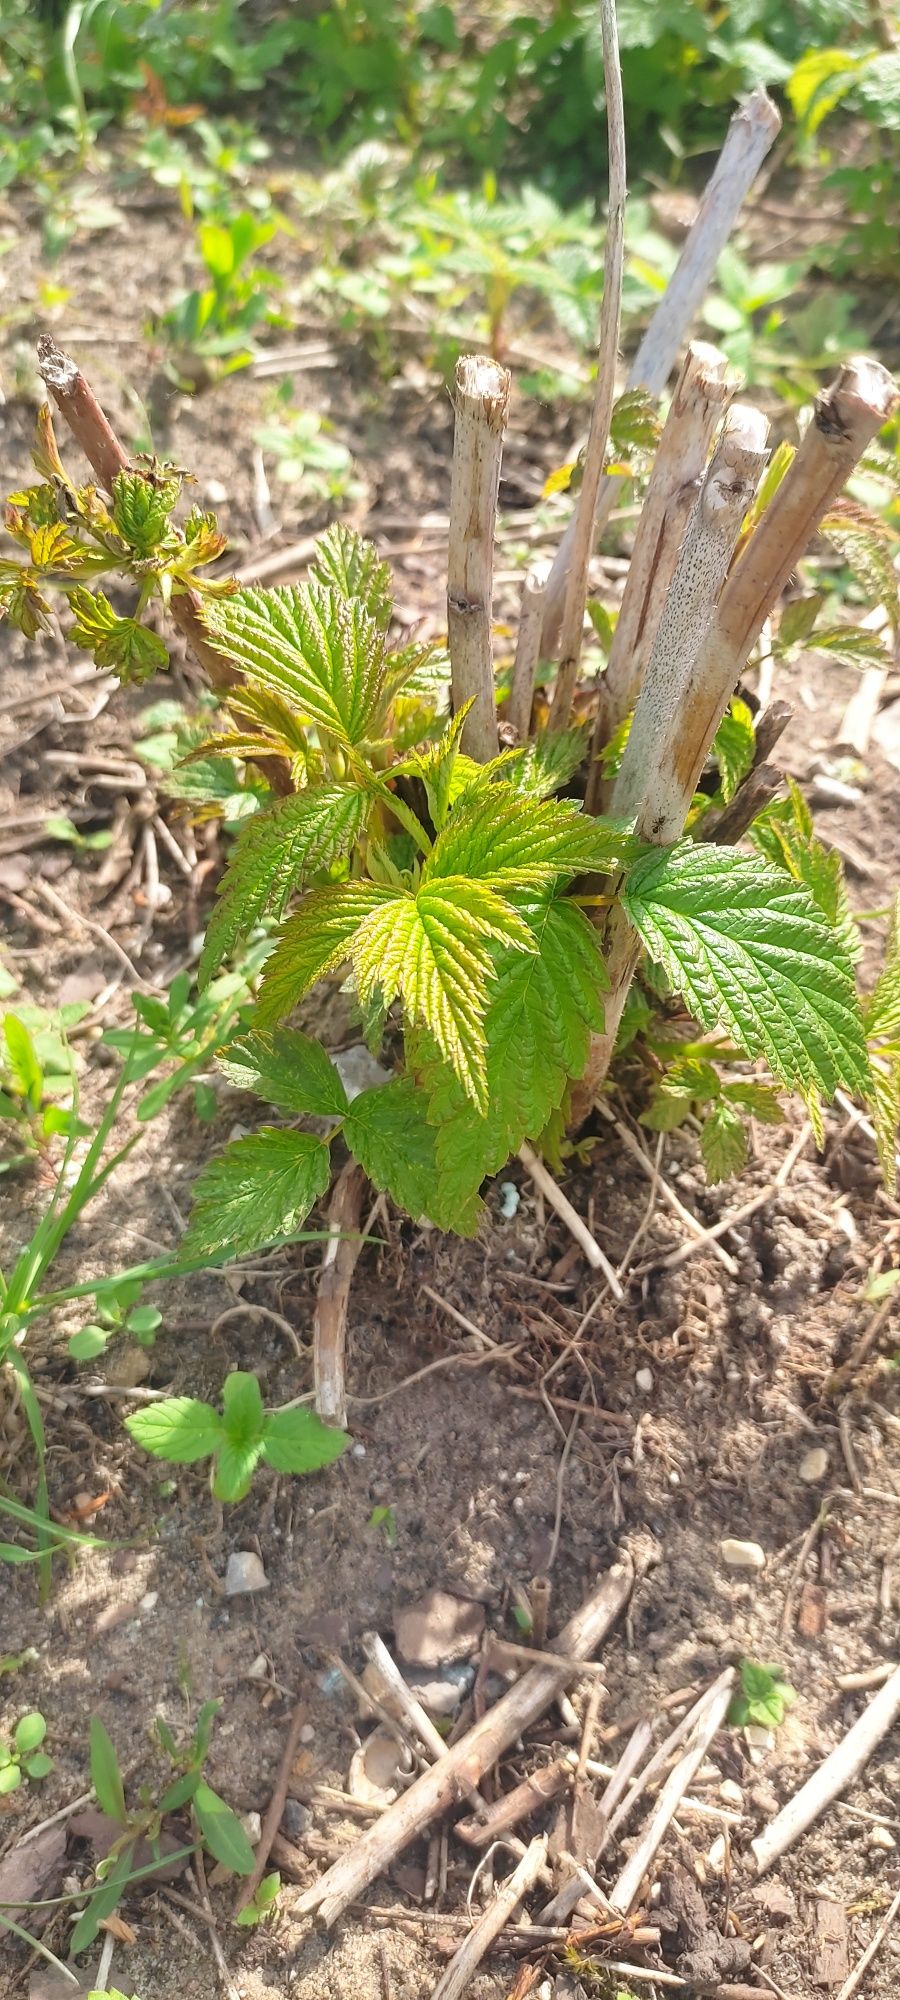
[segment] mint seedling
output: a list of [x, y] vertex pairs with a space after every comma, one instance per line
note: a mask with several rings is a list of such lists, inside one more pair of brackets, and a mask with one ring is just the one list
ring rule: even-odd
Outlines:
[[178, 1464], [191, 1464], [208, 1457], [212, 1459], [212, 1488], [215, 1498], [234, 1503], [247, 1496], [256, 1467], [262, 1460], [281, 1473], [301, 1474], [316, 1471], [337, 1459], [350, 1441], [345, 1433], [325, 1425], [309, 1409], [285, 1409], [266, 1414], [256, 1376], [236, 1370], [224, 1382], [222, 1414], [201, 1400], [184, 1397], [169, 1398], [145, 1407], [126, 1418], [126, 1427], [135, 1441], [156, 1456]]

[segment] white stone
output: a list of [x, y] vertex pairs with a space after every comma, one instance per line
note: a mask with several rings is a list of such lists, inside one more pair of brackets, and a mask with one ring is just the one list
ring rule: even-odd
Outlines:
[[719, 1796], [723, 1804], [738, 1810], [742, 1810], [744, 1802], [742, 1787], [733, 1780], [725, 1779], [719, 1787]]
[[140, 1609], [144, 1612], [150, 1612], [154, 1610], [159, 1600], [159, 1593], [155, 1591], [149, 1591], [144, 1594], [140, 1601]]
[[240, 1824], [251, 1846], [255, 1848], [261, 1838], [262, 1824], [259, 1812], [252, 1810], [240, 1816]]
[[654, 1387], [654, 1377], [652, 1371], [649, 1367], [642, 1367], [636, 1371], [635, 1379], [636, 1385], [641, 1394], [650, 1396]]
[[766, 1555], [759, 1543], [730, 1538], [720, 1541], [720, 1553], [724, 1562], [731, 1568], [761, 1571], [766, 1567]]
[[708, 1852], [707, 1859], [708, 1867], [715, 1876], [720, 1877], [724, 1875], [727, 1863], [728, 1853], [728, 1845], [724, 1832], [715, 1838]]
[[766, 1753], [773, 1748], [775, 1739], [773, 1731], [762, 1725], [754, 1723], [748, 1723], [744, 1730], [745, 1739], [752, 1752]]
[[307, 1723], [302, 1725], [299, 1731], [299, 1743], [306, 1745], [312, 1743], [315, 1739], [315, 1730], [312, 1724]]
[[255, 1658], [247, 1670], [247, 1677], [254, 1680], [264, 1681], [268, 1679], [269, 1673], [269, 1663], [265, 1653], [259, 1653]]
[[829, 1466], [829, 1457], [827, 1451], [821, 1447], [813, 1447], [804, 1455], [799, 1467], [799, 1477], [805, 1483], [811, 1484], [820, 1483], [826, 1476]]
[[225, 1576], [225, 1594], [229, 1596], [253, 1593], [269, 1587], [269, 1582], [259, 1556], [254, 1551], [234, 1551], [228, 1558]]
[[365, 1044], [356, 1044], [338, 1052], [331, 1059], [350, 1102], [367, 1089], [380, 1086], [391, 1080], [390, 1072], [373, 1057]]
[[896, 1848], [896, 1841], [893, 1835], [887, 1827], [878, 1825], [872, 1828], [868, 1838], [867, 1845], [871, 1851], [890, 1852]]

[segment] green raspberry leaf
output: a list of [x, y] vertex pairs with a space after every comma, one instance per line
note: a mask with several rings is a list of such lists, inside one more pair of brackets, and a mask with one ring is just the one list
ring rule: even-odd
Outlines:
[[309, 1134], [265, 1127], [230, 1144], [223, 1153], [209, 1163], [196, 1181], [191, 1217], [180, 1247], [179, 1262], [191, 1262], [201, 1258], [218, 1259], [225, 1253], [234, 1258], [295, 1235], [329, 1181], [330, 1157], [327, 1144]]
[[264, 1418], [263, 1404], [259, 1382], [254, 1374], [242, 1371], [232, 1371], [223, 1383], [223, 1429], [226, 1439], [235, 1446], [250, 1446], [262, 1437]]
[[199, 982], [204, 987], [235, 943], [266, 915], [281, 919], [292, 890], [351, 851], [365, 821], [370, 802], [362, 791], [350, 786], [322, 786], [277, 801], [274, 805], [252, 815], [239, 830], [231, 858], [220, 885], [219, 898], [209, 925], [198, 972]]
[[20, 1719], [15, 1728], [13, 1741], [17, 1754], [22, 1757], [39, 1749], [46, 1736], [47, 1726], [45, 1719], [40, 1712], [35, 1711], [27, 1714]]
[[659, 962], [706, 1032], [722, 1029], [751, 1057], [764, 1056], [774, 1076], [812, 1100], [820, 1089], [829, 1099], [840, 1086], [866, 1093], [871, 1083], [862, 1019], [846, 945], [805, 890], [776, 869], [732, 849], [689, 843], [643, 856], [628, 872], [621, 903], [651, 958]]
[[114, 479], [112, 491], [113, 503], [112, 514], [116, 529], [139, 557], [150, 556], [165, 537], [169, 526], [169, 517], [178, 500], [181, 484], [180, 479], [167, 479], [157, 484], [141, 473], [124, 471]]
[[700, 1150], [709, 1184], [714, 1185], [740, 1172], [747, 1160], [747, 1138], [745, 1126], [736, 1110], [723, 1098], [714, 1104], [704, 1120], [700, 1136]]
[[241, 1088], [250, 1090], [288, 1113], [341, 1117], [347, 1110], [348, 1100], [337, 1070], [320, 1042], [294, 1029], [277, 1029], [272, 1032], [253, 1032], [228, 1046], [219, 1058], [220, 1065], [231, 1083]]
[[92, 653], [99, 668], [114, 670], [122, 683], [139, 684], [168, 667], [169, 659], [167, 648], [160, 636], [134, 619], [117, 614], [104, 593], [78, 586], [67, 591], [69, 602], [76, 616], [70, 635], [74, 643]]
[[390, 1193], [394, 1200], [415, 1219], [429, 1213], [429, 1204], [435, 1193], [436, 1162], [434, 1128], [427, 1122], [427, 1097], [410, 1078], [398, 1078], [356, 1095], [344, 1121], [344, 1135], [348, 1146], [375, 1186]]

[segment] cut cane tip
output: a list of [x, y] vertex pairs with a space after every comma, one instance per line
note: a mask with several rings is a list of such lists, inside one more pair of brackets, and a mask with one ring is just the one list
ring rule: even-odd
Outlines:
[[37, 346], [38, 363], [41, 375], [48, 387], [62, 392], [71, 391], [79, 372], [73, 360], [60, 349], [51, 335], [43, 335], [38, 339]]

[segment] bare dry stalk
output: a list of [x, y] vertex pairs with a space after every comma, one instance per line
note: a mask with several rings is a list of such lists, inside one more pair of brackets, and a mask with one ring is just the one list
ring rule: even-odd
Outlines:
[[[592, 746], [594, 759], [635, 704], [697, 497], [697, 487], [704, 474], [714, 433], [731, 394], [725, 380], [727, 360], [717, 349], [699, 341], [688, 348], [656, 454], [639, 521], [606, 671], [600, 685], [600, 699]], [[599, 766], [592, 764], [587, 801], [588, 810], [597, 810], [591, 799], [591, 782]]]
[[[732, 117], [725, 142], [675, 271], [644, 336], [627, 377], [627, 388], [644, 387], [651, 395], [662, 395], [686, 334], [706, 292], [720, 254], [731, 236], [735, 220], [781, 125], [780, 113], [761, 86]], [[556, 657], [575, 530], [573, 513], [554, 559], [545, 600], [541, 657]], [[608, 521], [622, 480], [609, 475], [602, 482], [595, 522], [595, 536], [599, 536]]]
[[872, 1962], [900, 1911], [900, 1889], [898, 1889], [885, 1915], [869, 1943], [841, 1987], [835, 2000], [851, 2000], [856, 1993], [869, 1966]]
[[503, 438], [508, 414], [510, 373], [487, 357], [467, 355], [457, 361], [454, 392], [455, 422], [451, 484], [448, 562], [448, 630], [454, 714], [472, 701], [462, 732], [462, 747], [472, 758], [484, 763], [498, 754], [492, 636], [493, 551]]
[[[623, 1792], [631, 1780], [638, 1765], [642, 1762], [651, 1741], [651, 1725], [646, 1721], [641, 1721], [626, 1744], [618, 1765], [614, 1770], [599, 1805], [599, 1813], [608, 1823]], [[565, 1879], [552, 1899], [538, 1914], [541, 1925], [566, 1923], [584, 1894], [580, 1871], [576, 1870]], [[602, 1844], [595, 1842], [593, 1857], [595, 1867], [606, 1843], [604, 1838]], [[585, 1767], [590, 1770], [590, 1759]]]
[[499, 1889], [452, 1959], [433, 1991], [432, 2000], [461, 2000], [485, 1955], [513, 1915], [518, 1904], [533, 1885], [546, 1861], [548, 1846], [547, 1836], [532, 1840], [511, 1876]]
[[[727, 435], [735, 486], [744, 486], [743, 507], [760, 469], [760, 413], [747, 412], [756, 422], [756, 434], [737, 407], [728, 414], [720, 446], [714, 455], [664, 611], [612, 799], [613, 812], [634, 820], [639, 837], [666, 846], [680, 835], [710, 746], [754, 644], [816, 527], [897, 401], [895, 384], [880, 363], [858, 358], [846, 363], [835, 383], [821, 394], [800, 450], [725, 583], [716, 607], [720, 558], [716, 553], [716, 524], [727, 525], [730, 500], [725, 460], [710, 518], [708, 540], [700, 540], [706, 492], [713, 481]], [[638, 955], [638, 943], [621, 909], [615, 908], [607, 935], [610, 981], [604, 1034], [597, 1036], [571, 1108], [575, 1123], [584, 1117], [606, 1073]], [[698, 545], [706, 582], [685, 559]]]
[[560, 662], [548, 727], [560, 731], [569, 724], [581, 653], [590, 564], [595, 541], [598, 501], [603, 478], [615, 392], [624, 263], [624, 231], [627, 188], [624, 115], [615, 0], [600, 0], [608, 142], [608, 215], [604, 254], [604, 281], [602, 297], [595, 396], [575, 516], [566, 583], [560, 643]]
[[534, 1666], [438, 1761], [418, 1777], [410, 1787], [294, 1905], [297, 1916], [317, 1915], [322, 1924], [330, 1927], [346, 1909], [438, 1815], [453, 1806], [467, 1788], [474, 1787], [508, 1747], [534, 1723], [579, 1670], [573, 1662], [590, 1659], [626, 1604], [633, 1582], [633, 1566], [623, 1561], [613, 1566], [590, 1597], [559, 1634], [555, 1644], [568, 1656], [564, 1666]]
[[350, 1161], [343, 1167], [334, 1185], [328, 1211], [328, 1241], [324, 1250], [313, 1321], [313, 1348], [315, 1408], [322, 1421], [342, 1428], [346, 1423], [345, 1347], [347, 1314], [352, 1277], [361, 1249], [360, 1223], [365, 1181], [362, 1169]]
[[697, 498], [659, 623], [655, 641], [613, 795], [613, 813], [635, 819], [640, 837], [662, 843], [676, 838], [682, 829], [693, 786], [674, 830], [661, 831], [661, 808], [657, 793], [657, 774], [666, 766], [668, 742], [681, 721], [681, 710], [692, 687], [692, 675], [697, 655], [709, 629], [748, 506], [752, 499], [765, 462], [767, 425], [762, 413], [749, 406], [735, 404], [726, 416], [720, 438]]
[[848, 1733], [751, 1846], [759, 1876], [782, 1856], [855, 1779], [900, 1714], [900, 1670], [899, 1666], [871, 1701]]
[[702, 1716], [697, 1723], [692, 1741], [669, 1775], [648, 1823], [610, 1894], [612, 1906], [624, 1915], [629, 1913], [639, 1893], [644, 1876], [651, 1865], [679, 1804], [725, 1717], [736, 1681], [734, 1669], [729, 1667], [717, 1680], [707, 1695]]
[[523, 584], [517, 643], [510, 693], [506, 711], [506, 719], [521, 741], [526, 740], [529, 733], [537, 668], [539, 663], [544, 596], [550, 565], [544, 561], [535, 565], [527, 572]]

